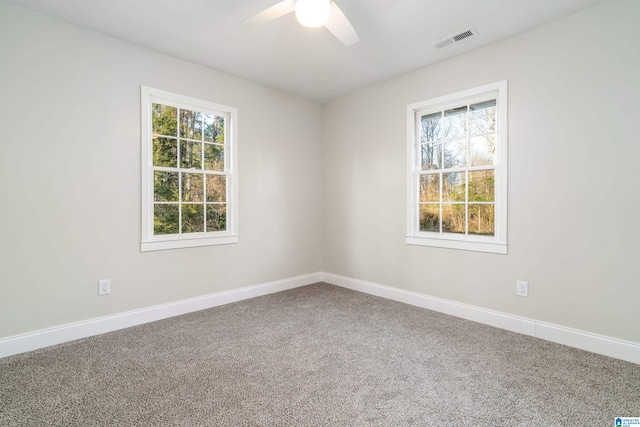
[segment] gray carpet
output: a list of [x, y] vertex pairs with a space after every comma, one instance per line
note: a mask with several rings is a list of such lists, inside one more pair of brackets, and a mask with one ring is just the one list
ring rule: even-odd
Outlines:
[[614, 416], [640, 416], [640, 366], [321, 283], [160, 321], [7, 358], [0, 359], [0, 426], [167, 426], [405, 426], [614, 426]]

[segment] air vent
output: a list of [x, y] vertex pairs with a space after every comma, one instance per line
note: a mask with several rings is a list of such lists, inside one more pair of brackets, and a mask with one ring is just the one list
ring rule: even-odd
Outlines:
[[478, 35], [477, 30], [473, 27], [469, 27], [450, 36], [444, 38], [436, 42], [430, 44], [436, 49], [441, 49], [450, 46], [454, 44]]

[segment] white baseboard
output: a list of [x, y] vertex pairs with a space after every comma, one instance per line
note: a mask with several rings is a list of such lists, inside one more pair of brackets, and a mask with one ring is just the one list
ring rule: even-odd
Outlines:
[[329, 273], [313, 273], [228, 291], [221, 292], [174, 302], [45, 329], [0, 339], [0, 358], [74, 340], [117, 330], [196, 311], [269, 294], [299, 287], [323, 281], [330, 284], [420, 307], [535, 337], [619, 359], [640, 364], [640, 344], [626, 341], [503, 313], [453, 301]]
[[295, 288], [318, 282], [322, 279], [322, 273], [313, 273], [243, 288], [215, 293], [165, 304], [158, 305], [98, 318], [63, 325], [0, 339], [0, 358], [74, 340], [117, 330], [175, 316], [260, 296]]
[[640, 365], [640, 344], [621, 340], [522, 317], [515, 316], [453, 301], [430, 296], [329, 273], [322, 273], [322, 281], [330, 284], [435, 311], [474, 321], [503, 329], [528, 335], [576, 348], [635, 363]]

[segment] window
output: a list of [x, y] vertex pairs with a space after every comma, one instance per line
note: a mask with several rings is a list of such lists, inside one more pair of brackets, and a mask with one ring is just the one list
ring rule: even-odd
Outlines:
[[407, 109], [408, 115], [408, 194], [407, 243], [411, 244], [498, 253], [507, 253], [507, 81], [497, 83], [409, 105]]
[[236, 161], [237, 109], [142, 86], [141, 91], [142, 142], [142, 235], [141, 250], [145, 251], [233, 243], [237, 242], [237, 192]]

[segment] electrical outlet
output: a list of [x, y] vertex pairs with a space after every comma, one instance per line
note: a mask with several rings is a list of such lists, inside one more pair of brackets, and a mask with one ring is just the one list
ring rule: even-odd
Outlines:
[[110, 279], [106, 279], [102, 280], [99, 280], [99, 295], [106, 295], [110, 294]]
[[528, 297], [528, 282], [524, 281], [517, 281], [516, 295], [524, 297]]

